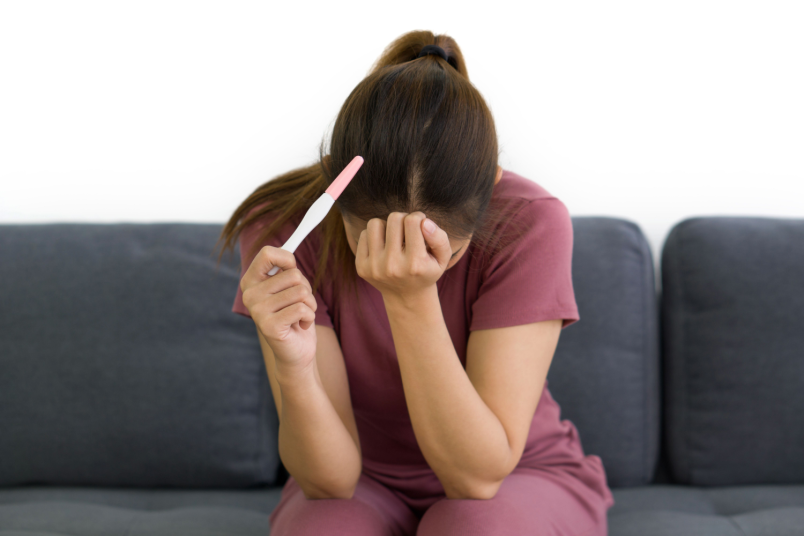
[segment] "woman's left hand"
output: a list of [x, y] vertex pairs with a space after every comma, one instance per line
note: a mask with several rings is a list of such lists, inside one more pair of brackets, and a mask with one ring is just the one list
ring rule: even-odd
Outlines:
[[452, 255], [451, 247], [447, 233], [437, 226], [430, 233], [424, 224], [431, 221], [421, 211], [412, 213], [393, 212], [388, 215], [387, 221], [377, 218], [367, 221], [367, 228], [360, 233], [356, 250], [356, 268], [358, 275], [380, 291], [384, 297], [393, 296], [406, 298], [420, 293], [435, 285], [438, 280], [446, 269]]

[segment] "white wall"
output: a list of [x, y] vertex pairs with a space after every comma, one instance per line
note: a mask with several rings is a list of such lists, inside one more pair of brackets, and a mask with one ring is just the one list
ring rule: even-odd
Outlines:
[[682, 218], [699, 215], [746, 215], [803, 218], [804, 212], [804, 8], [800, 2], [681, 1], [665, 2], [457, 2], [208, 2], [190, 1], [40, 2], [28, 0], [0, 2], [0, 222], [222, 222], [257, 185], [280, 173], [312, 162], [344, 99], [391, 40], [412, 28], [452, 34], [465, 53], [470, 77], [490, 104], [498, 125], [504, 167], [536, 181], [565, 202], [573, 215], [604, 215], [630, 219], [642, 227], [657, 257], [666, 234]]

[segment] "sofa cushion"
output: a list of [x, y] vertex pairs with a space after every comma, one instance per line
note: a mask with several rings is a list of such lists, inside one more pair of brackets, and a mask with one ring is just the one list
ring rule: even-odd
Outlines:
[[675, 483], [714, 486], [737, 484], [804, 483], [804, 319], [804, 220], [744, 217], [701, 217], [682, 220], [671, 230], [664, 245], [661, 264], [663, 288], [662, 305], [665, 405], [668, 458]]
[[281, 487], [265, 487], [246, 490], [175, 490], [24, 486], [13, 489], [0, 489], [0, 536], [35, 535], [63, 536], [155, 536], [160, 535], [171, 536], [189, 534], [200, 536], [266, 536], [270, 533], [268, 517], [280, 500]]
[[231, 313], [231, 302], [239, 282], [239, 251], [224, 256], [219, 268], [214, 247], [222, 228], [220, 224], [78, 224], [0, 225], [0, 468], [0, 487], [31, 483], [78, 485], [234, 487], [273, 482], [277, 472], [277, 417], [253, 321]]
[[571, 421], [577, 427], [584, 451], [602, 457], [609, 487], [644, 485], [653, 480], [658, 458], [659, 436], [659, 378], [658, 309], [653, 259], [648, 242], [638, 226], [630, 221], [607, 217], [573, 217], [574, 242], [573, 255], [573, 284], [581, 320], [563, 331], [548, 374], [550, 392], [561, 407], [561, 416]]
[[[0, 489], [0, 536], [29, 536], [34, 531], [38, 534], [82, 536], [87, 535], [121, 536], [191, 534], [205, 536], [269, 535], [268, 516], [280, 501], [281, 487], [268, 487], [245, 490], [134, 490], [107, 488], [47, 487], [27, 486], [14, 489]], [[610, 536], [675, 536], [679, 534], [704, 536], [721, 535], [726, 536], [799, 535], [804, 522], [804, 486], [739, 486], [724, 488], [701, 488], [677, 485], [651, 485], [613, 489], [615, 504], [607, 513]]]
[[681, 534], [688, 536], [729, 536], [800, 535], [804, 522], [804, 485], [793, 486], [785, 485], [734, 486], [719, 488], [704, 488], [681, 485], [652, 485], [612, 490], [616, 503], [608, 512], [609, 536], [675, 536]]

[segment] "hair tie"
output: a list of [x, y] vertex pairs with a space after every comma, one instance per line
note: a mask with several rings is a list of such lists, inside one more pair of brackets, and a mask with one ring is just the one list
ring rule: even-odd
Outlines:
[[446, 52], [440, 47], [436, 45], [427, 45], [422, 48], [417, 57], [417, 58], [431, 54], [435, 54], [441, 56], [445, 61], [449, 61]]

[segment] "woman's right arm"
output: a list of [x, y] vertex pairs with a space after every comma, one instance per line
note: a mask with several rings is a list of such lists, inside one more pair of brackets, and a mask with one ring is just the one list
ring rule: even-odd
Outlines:
[[257, 330], [279, 418], [279, 455], [287, 471], [296, 480], [308, 499], [331, 498], [351, 498], [362, 470], [360, 443], [351, 402], [347, 377], [342, 352], [334, 330], [326, 326], [313, 325], [317, 332], [316, 366], [284, 376], [277, 374], [274, 354], [261, 332]]
[[[362, 461], [343, 357], [334, 329], [315, 325], [316, 300], [309, 281], [296, 265], [296, 259], [291, 252], [268, 245], [259, 251], [242, 277], [240, 283], [243, 303], [255, 324], [279, 416], [279, 455], [285, 467], [298, 483], [307, 498], [352, 498], [362, 470]], [[275, 265], [281, 270], [272, 276], [267, 275]]]

